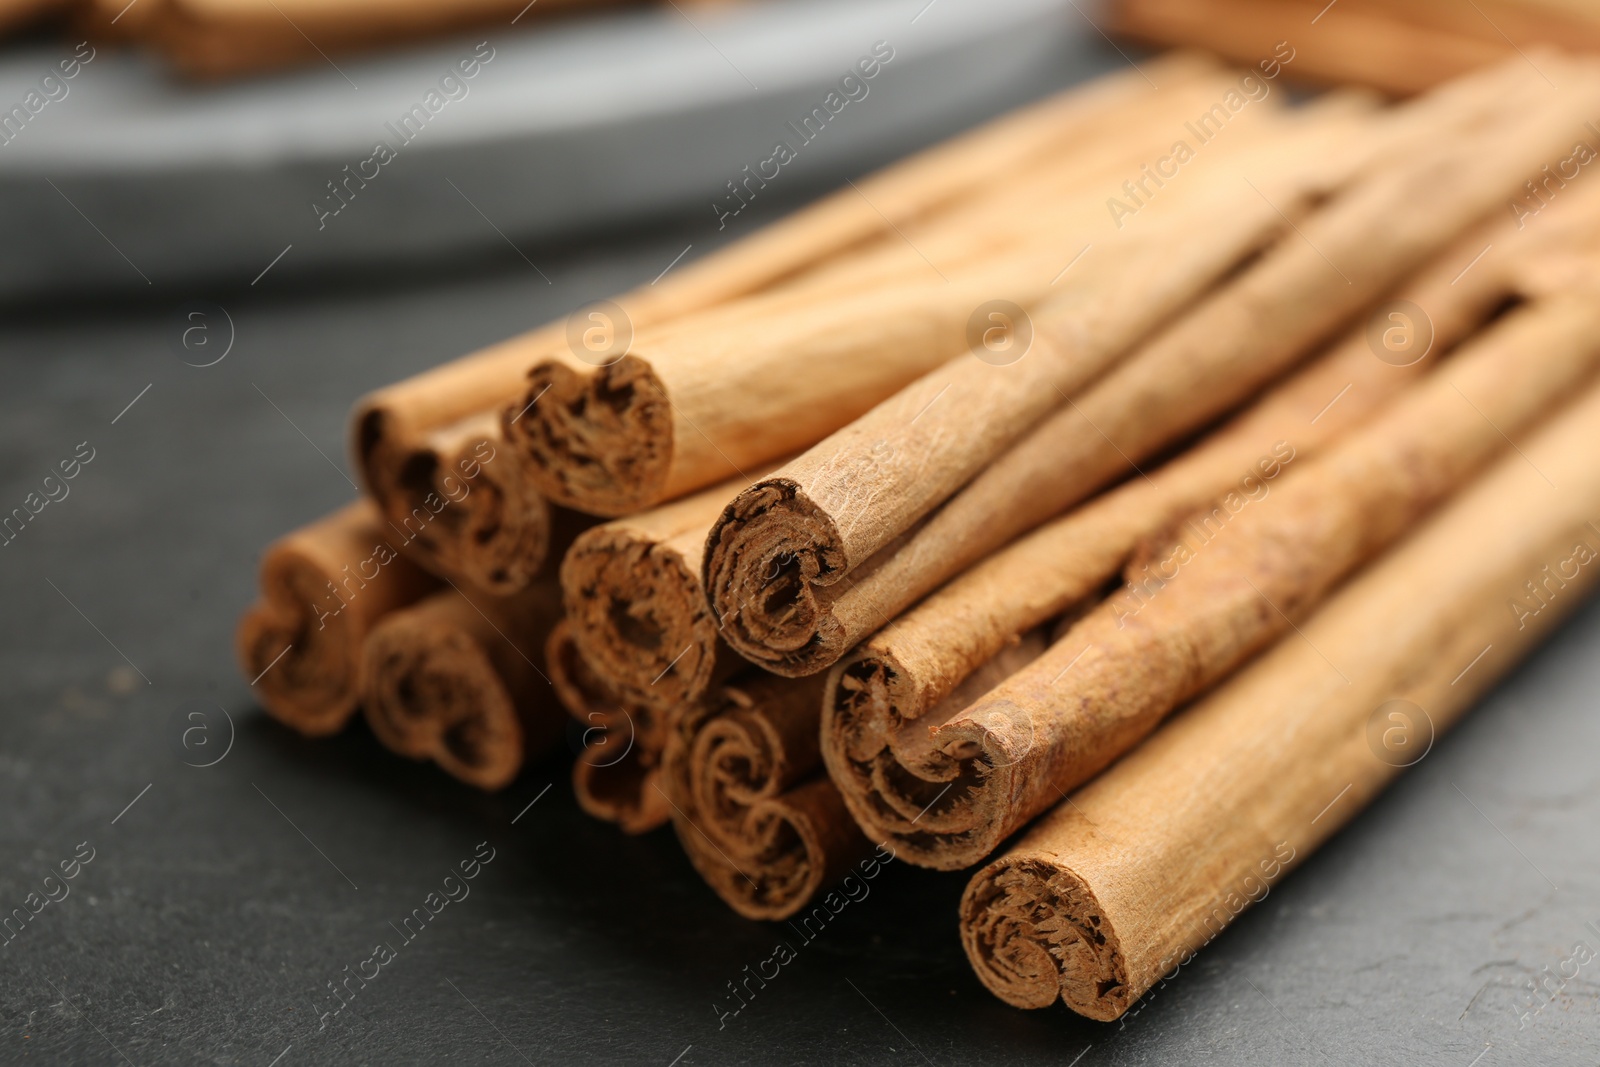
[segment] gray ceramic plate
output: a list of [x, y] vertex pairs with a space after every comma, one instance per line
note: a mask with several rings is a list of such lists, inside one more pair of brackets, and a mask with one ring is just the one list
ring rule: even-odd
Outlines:
[[[510, 243], [537, 265], [540, 242], [595, 227], [633, 223], [667, 211], [704, 210], [710, 232], [721, 229], [730, 180], [771, 158], [777, 141], [790, 143], [796, 155], [757, 196], [794, 195], [891, 156], [1039, 91], [1077, 38], [1098, 36], [1068, 0], [778, 0], [712, 9], [667, 5], [544, 24], [499, 27], [400, 54], [354, 59], [221, 87], [193, 87], [173, 81], [145, 56], [102, 49], [68, 81], [44, 83], [53, 95], [0, 150], [0, 299], [118, 286], [247, 285], [269, 268], [273, 281], [309, 271], [403, 263]], [[75, 48], [65, 42], [28, 45], [0, 56], [0, 109], [21, 103]], [[830, 101], [829, 93], [875, 49], [892, 59]], [[808, 142], [796, 135], [800, 121], [823, 107], [829, 119]], [[475, 56], [493, 56], [466, 80], [450, 71]]]

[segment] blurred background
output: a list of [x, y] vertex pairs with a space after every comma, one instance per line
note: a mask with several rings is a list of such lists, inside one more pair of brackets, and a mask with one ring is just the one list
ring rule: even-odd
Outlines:
[[[0, 744], [0, 907], [11, 909], [82, 842], [94, 853], [74, 891], [2, 948], [0, 1061], [56, 1063], [806, 1062], [1311, 1063], [1593, 1063], [1600, 984], [1571, 982], [1568, 1008], [1519, 1029], [1526, 983], [1600, 918], [1596, 692], [1600, 612], [1588, 608], [1404, 780], [1153, 1000], [1119, 1026], [1003, 1006], [976, 983], [955, 939], [955, 904], [966, 878], [893, 868], [740, 1017], [717, 1024], [726, 984], [772, 951], [773, 930], [731, 915], [698, 879], [667, 830], [632, 839], [576, 810], [561, 758], [535, 767], [503, 794], [487, 796], [383, 753], [362, 725], [329, 742], [305, 741], [265, 719], [234, 666], [230, 631], [252, 594], [261, 547], [354, 496], [344, 422], [356, 396], [655, 278], [884, 163], [1031, 100], [1182, 42], [1248, 60], [1291, 38], [1299, 54], [1292, 76], [1406, 93], [1512, 49], [1594, 33], [1586, 6], [1542, 3], [1543, 23], [1514, 23], [1504, 4], [1334, 2], [1097, 3], [1083, 0], [677, 0], [644, 4], [479, 0], [0, 0], [0, 492], [9, 508], [82, 443], [94, 453], [84, 475], [0, 554], [5, 739]], [[334, 1027], [317, 1026], [325, 989], [482, 841], [497, 851], [485, 878]], [[797, 130], [864, 56], [881, 65], [822, 127]], [[801, 147], [753, 197], [743, 180], [783, 139]], [[1371, 34], [1391, 6], [1410, 19]]]
[[[690, 221], [690, 256], [757, 227], [757, 219], [995, 113], [1106, 67], [1103, 38], [1063, 0], [999, 0], [988, 4], [827, 0], [607, 5], [552, 1], [508, 5], [479, 0], [423, 40], [344, 40], [331, 13], [370, 23], [372, 0], [320, 0], [312, 5], [133, 2], [121, 22], [152, 9], [138, 29], [39, 25], [0, 62], [0, 102], [42, 94], [42, 109], [12, 121], [0, 160], [0, 193], [15, 218], [0, 265], [0, 295], [23, 300], [71, 289], [199, 291], [305, 284], [312, 277], [433, 274], [521, 263], [541, 285], [540, 262], [577, 241], [609, 240], [673, 218]], [[886, 63], [769, 183], [745, 211], [728, 184], [768, 157], [790, 122], [799, 124], [877, 43]], [[255, 5], [288, 38], [235, 58], [197, 32], [175, 38], [158, 24], [192, 8], [221, 17]], [[266, 32], [241, 19], [208, 31], [238, 35], [241, 50]], [[343, 46], [311, 47], [319, 23]], [[69, 80], [58, 67], [64, 58], [80, 65]]]

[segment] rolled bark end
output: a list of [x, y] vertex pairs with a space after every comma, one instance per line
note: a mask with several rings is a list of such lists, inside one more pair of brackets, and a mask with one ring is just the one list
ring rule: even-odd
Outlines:
[[509, 596], [527, 589], [537, 578], [550, 549], [552, 521], [549, 504], [535, 486], [525, 459], [501, 441], [502, 449], [493, 462], [483, 464], [473, 490], [456, 505], [462, 510], [452, 528], [460, 574], [476, 587], [498, 596]]
[[725, 641], [744, 658], [774, 673], [790, 677], [806, 676], [827, 668], [844, 652], [845, 630], [833, 615], [824, 590], [850, 570], [843, 538], [833, 519], [808, 499], [799, 485], [786, 478], [772, 478], [749, 487], [728, 505], [708, 536], [704, 572], [705, 589]]
[[242, 616], [235, 637], [241, 669], [270, 715], [306, 736], [328, 736], [341, 730], [355, 712], [361, 698], [361, 648], [372, 626], [385, 614], [416, 601], [437, 586], [435, 580], [398, 553], [386, 538], [375, 506], [359, 500], [274, 542], [264, 553], [260, 573], [261, 600]]
[[436, 480], [445, 461], [433, 445], [410, 440], [395, 426], [396, 419], [380, 405], [358, 413], [354, 428], [354, 449], [365, 487], [375, 503], [388, 530], [395, 535], [409, 555], [434, 570], [451, 570], [449, 524], [454, 516], [435, 522], [442, 498], [429, 501], [430, 494], [436, 494]]
[[546, 670], [561, 702], [578, 725], [579, 751], [573, 767], [574, 792], [582, 809], [592, 816], [616, 824], [627, 833], [640, 834], [666, 823], [671, 809], [660, 783], [660, 764], [665, 732], [664, 718], [652, 709], [623, 700], [587, 662], [573, 639], [572, 624], [563, 619], [552, 631], [546, 643]]
[[830, 872], [829, 842], [849, 820], [835, 789], [824, 777], [785, 791], [795, 772], [782, 733], [757, 709], [724, 700], [718, 710], [697, 707], [680, 718], [664, 759], [666, 788], [673, 799], [673, 826], [692, 863], [711, 888], [740, 915], [750, 919], [781, 920], [793, 915], [811, 900]]
[[742, 917], [773, 921], [787, 919], [801, 910], [823, 885], [829, 863], [823, 839], [829, 828], [825, 822], [831, 785], [821, 778], [783, 796], [741, 807], [737, 825], [716, 830], [691, 826], [674, 817], [678, 837], [697, 870], [720, 898]]
[[562, 561], [561, 575], [565, 604], [575, 640], [585, 659], [609, 680], [622, 698], [665, 711], [701, 697], [711, 683], [717, 650], [717, 630], [699, 578], [683, 555], [666, 544], [646, 540], [626, 529], [599, 527], [579, 536]]
[[782, 794], [784, 754], [782, 738], [760, 714], [730, 707], [719, 713], [699, 708], [685, 716], [667, 747], [665, 782], [675, 805], [673, 817], [675, 831], [696, 869], [722, 899], [747, 919], [785, 919], [803, 905], [820, 885], [826, 861], [807, 807]]
[[852, 815], [870, 840], [892, 842], [898, 857], [920, 866], [952, 871], [978, 864], [1005, 837], [1006, 800], [1016, 788], [1018, 766], [1031, 750], [1032, 720], [1001, 705], [976, 722], [968, 714], [974, 702], [1004, 678], [1038, 656], [1047, 642], [1040, 631], [1024, 635], [945, 693], [900, 661], [890, 642], [864, 644], [832, 669], [823, 693], [820, 754]]
[[656, 790], [657, 766], [643, 758], [643, 753], [631, 752], [614, 763], [599, 765], [586, 762], [581, 758], [573, 764], [573, 784], [575, 797], [583, 811], [592, 817], [615, 825], [625, 833], [636, 836], [664, 826], [670, 816], [670, 808], [663, 795]]
[[825, 692], [820, 744], [823, 758], [851, 813], [872, 840], [892, 839], [898, 855], [922, 866], [943, 866], [939, 859], [948, 848], [943, 834], [967, 821], [963, 801], [977, 775], [962, 776], [960, 764], [929, 744], [928, 723], [901, 712], [905, 705], [905, 677], [891, 653], [863, 648], [833, 668]]
[[1003, 1001], [1021, 1008], [1047, 1008], [1058, 998], [1079, 1014], [1104, 1022], [1119, 1018], [1134, 1001], [1117, 935], [1089, 886], [1070, 869], [1041, 859], [1020, 857], [999, 860], [980, 871], [965, 889], [960, 906], [962, 942], [972, 966], [985, 986]]
[[823, 888], [838, 879], [869, 846], [851, 818], [835, 786], [821, 770], [817, 749], [817, 708], [821, 680], [802, 682], [782, 680], [750, 671], [737, 680], [715, 688], [705, 701], [681, 710], [674, 720], [663, 758], [663, 783], [672, 803], [673, 827], [696, 869], [716, 893], [739, 914], [751, 919], [780, 920], [796, 914]]
[[454, 777], [484, 790], [497, 790], [509, 784], [521, 769], [526, 748], [514, 698], [483, 649], [471, 636], [404, 613], [380, 623], [366, 641], [366, 719], [381, 742], [396, 752], [416, 760], [431, 759]]
[[[275, 718], [304, 735], [314, 737], [330, 736], [343, 728], [355, 710], [359, 695], [359, 642], [341, 626], [318, 627], [314, 605], [320, 600], [312, 590], [321, 584], [312, 573], [297, 577], [291, 573], [283, 579], [286, 591], [252, 607], [240, 621], [236, 636], [237, 651], [243, 674], [252, 680], [263, 707]], [[295, 595], [294, 588], [302, 586], [308, 595]]]
[[656, 503], [666, 488], [674, 451], [674, 417], [665, 389], [646, 361], [633, 356], [626, 356], [587, 375], [562, 362], [549, 361], [533, 367], [524, 395], [504, 414], [503, 425], [507, 440], [530, 461], [532, 478], [549, 500], [591, 514], [613, 517], [635, 512]]
[[889, 746], [891, 739], [907, 721], [901, 710], [908, 695], [906, 676], [892, 651], [875, 649], [866, 644], [831, 668], [825, 695], [822, 732], [822, 753], [830, 769], [837, 776], [852, 765], [867, 764]]

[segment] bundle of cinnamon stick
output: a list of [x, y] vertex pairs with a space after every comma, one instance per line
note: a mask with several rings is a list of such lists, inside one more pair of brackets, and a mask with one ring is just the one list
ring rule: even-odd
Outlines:
[[208, 80], [243, 76], [286, 67], [325, 62], [331, 57], [369, 51], [493, 24], [501, 27], [525, 17], [535, 20], [554, 14], [613, 5], [623, 0], [544, 0], [533, 6], [525, 0], [456, 0], [445, 4], [416, 0], [100, 0], [11, 0], [0, 6], [0, 27], [43, 12], [65, 14], [81, 32], [102, 41], [125, 41], [151, 49], [181, 75]]
[[1292, 78], [1328, 84], [1360, 84], [1405, 97], [1487, 65], [1512, 59], [1541, 46], [1600, 52], [1600, 13], [1591, 5], [1550, 0], [1474, 0], [1465, 4], [1442, 0], [1341, 0], [1335, 5], [1322, 0], [1115, 0], [1108, 6], [1112, 30], [1144, 43], [1206, 48], [1237, 62], [1282, 65]]
[[[271, 714], [308, 735], [336, 732], [361, 708], [380, 743], [483, 789], [500, 789], [562, 732], [579, 739], [572, 780], [582, 808], [632, 834], [670, 823], [697, 872], [741, 916], [785, 920], [828, 905], [836, 883], [870, 854], [943, 870], [979, 867], [962, 902], [961, 937], [980, 979], [1006, 1001], [1113, 1019], [1248, 905], [1250, 884], [1281, 877], [1407, 763], [1387, 715], [1440, 732], [1580, 600], [1600, 570], [1600, 477], [1585, 460], [1600, 439], [1600, 189], [1575, 168], [1599, 154], [1600, 65], [1541, 50], [1387, 107], [1366, 92], [1334, 92], [1291, 108], [1265, 63], [1240, 72], [1193, 55], [1170, 55], [1029, 107], [904, 161], [663, 279], [366, 397], [352, 416], [352, 448], [370, 497], [274, 544], [262, 564], [262, 600], [240, 624], [240, 659]], [[1345, 782], [1355, 802], [1308, 822]]]

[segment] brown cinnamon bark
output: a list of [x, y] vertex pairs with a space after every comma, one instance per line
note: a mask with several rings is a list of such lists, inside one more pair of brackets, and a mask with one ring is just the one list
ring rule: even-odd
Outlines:
[[932, 760], [948, 757], [946, 776], [958, 781], [922, 823], [903, 855], [911, 862], [950, 870], [974, 864], [1014, 831], [1143, 738], [1175, 707], [1208, 688], [1306, 614], [1335, 583], [1393, 540], [1600, 368], [1600, 310], [1588, 292], [1553, 296], [1513, 312], [1467, 344], [1440, 374], [1410, 388], [1396, 404], [1323, 456], [1289, 471], [1270, 496], [1230, 517], [1226, 510], [1204, 511], [1154, 554], [1158, 567], [1128, 575], [1129, 584], [1087, 615], [1045, 654], [945, 723], [928, 722]]
[[554, 627], [546, 643], [545, 667], [560, 701], [579, 726], [579, 751], [573, 766], [573, 787], [581, 807], [592, 816], [615, 824], [629, 834], [643, 833], [664, 824], [669, 816], [669, 804], [659, 786], [660, 760], [668, 729], [668, 717], [646, 706], [626, 702], [586, 663], [572, 638], [571, 627], [564, 619]]
[[383, 617], [366, 638], [363, 660], [363, 705], [366, 719], [381, 743], [398, 754], [416, 760], [432, 759], [447, 773], [481, 789], [493, 791], [512, 783], [526, 761], [544, 754], [561, 735], [567, 719], [540, 664], [549, 632], [560, 616], [559, 588], [549, 580], [522, 596], [510, 599], [472, 598], [449, 589]]
[[1600, 14], [1590, 5], [1559, 0], [1478, 0], [1482, 10], [1464, 9], [1445, 0], [1357, 0], [1357, 7], [1372, 13], [1384, 13], [1410, 23], [1472, 37], [1504, 47], [1533, 44], [1576, 51], [1594, 51], [1600, 48]]
[[[1407, 382], [1428, 371], [1510, 294], [1528, 289], [1527, 263], [1558, 260], [1570, 234], [1586, 240], [1594, 235], [1575, 225], [1553, 226], [1517, 242], [1513, 220], [1499, 219], [1466, 235], [1399, 295], [1422, 310], [1413, 349], [1386, 362], [1375, 357], [1364, 324], [1344, 341], [1272, 390], [1222, 428], [1173, 460], [1019, 539], [952, 581], [869, 639], [833, 667], [825, 695], [821, 745], [826, 764], [857, 820], [875, 841], [916, 833], [913, 821], [954, 781], [955, 765], [933, 749], [927, 727], [934, 707], [1019, 635], [1095, 597], [1149, 538], [1176, 525], [1208, 502], [1231, 495], [1240, 507], [1274, 491], [1276, 480], [1290, 464], [1306, 462], [1388, 403]], [[1485, 246], [1498, 246], [1501, 254], [1473, 263]], [[1590, 211], [1589, 232], [1600, 214]]]
[[510, 596], [527, 588], [539, 574], [551, 545], [551, 506], [528, 484], [522, 458], [504, 443], [495, 414], [484, 412], [427, 432], [425, 447], [414, 452], [397, 476], [406, 491], [390, 503], [416, 502], [405, 515], [390, 512], [388, 518], [405, 536], [407, 554], [433, 571], [493, 596]]
[[1153, 44], [1203, 47], [1239, 63], [1252, 63], [1278, 55], [1293, 56], [1285, 69], [1289, 78], [1335, 84], [1360, 84], [1405, 97], [1516, 54], [1503, 39], [1488, 41], [1466, 34], [1412, 24], [1361, 4], [1341, 3], [1337, 14], [1325, 13], [1315, 0], [1117, 0], [1111, 7], [1113, 31]]
[[[1411, 142], [1417, 153], [1367, 175], [1083, 394], [1017, 441], [1033, 415], [1051, 405], [1046, 389], [1018, 392], [1031, 372], [1061, 400], [1077, 386], [1052, 379], [1048, 349], [1009, 378], [974, 360], [939, 369], [736, 498], [710, 534], [704, 567], [708, 595], [731, 648], [777, 674], [803, 674], [823, 669], [905, 607], [987, 553], [1135, 468], [1145, 457], [1221, 414], [1297, 361], [1358, 309], [1433, 256], [1473, 220], [1495, 209], [1580, 127], [1583, 106], [1600, 103], [1592, 74], [1571, 73], [1575, 96], [1538, 108], [1523, 91], [1502, 100], [1496, 122], [1468, 112], [1469, 129], [1438, 127]], [[1061, 326], [1081, 333], [1074, 354], [1116, 352], [1096, 307], [1069, 308]], [[929, 512], [959, 488], [960, 492], [916, 529]], [[1424, 101], [1422, 113], [1438, 113], [1437, 101]], [[1398, 120], [1416, 130], [1404, 108]]]
[[830, 780], [818, 774], [817, 725], [820, 686], [809, 680], [796, 682], [746, 670], [746, 675], [715, 688], [704, 700], [677, 713], [663, 754], [661, 781], [670, 802], [675, 832], [695, 867], [721, 898], [742, 916], [757, 919], [786, 919], [871, 849], [848, 814]]
[[125, 0], [120, 3], [115, 0], [87, 0], [69, 7], [73, 27], [96, 42], [135, 39], [157, 13], [161, 3], [144, 0], [129, 7]]
[[[924, 214], [967, 195], [993, 177], [1069, 146], [1089, 120], [1154, 95], [1146, 79], [1131, 71], [1106, 77], [1023, 109], [908, 158], [700, 260], [680, 266], [661, 279], [615, 299], [632, 328], [641, 329], [777, 285], [825, 259], [867, 245]], [[567, 344], [567, 323], [564, 319], [369, 394], [357, 406], [351, 421], [352, 450], [365, 485], [395, 522], [423, 503], [403, 474], [421, 465], [432, 471], [444, 463], [425, 440], [431, 430], [510, 405], [503, 419], [514, 442], [534, 398], [521, 399], [526, 372], [534, 360]], [[1215, 63], [1177, 54], [1145, 65], [1149, 76], [1172, 89], [1215, 74]]]
[[[662, 757], [661, 783], [670, 802], [675, 832], [697, 870], [723, 901], [746, 918], [776, 920], [792, 917], [838, 880], [873, 847], [849, 815], [834, 783], [824, 772], [818, 746], [818, 724], [822, 679], [783, 679], [747, 668], [737, 678], [713, 688], [703, 701], [678, 709]], [[1042, 631], [1025, 635], [973, 676], [952, 698], [957, 709], [1039, 655], [1047, 643]]]
[[[191, 78], [212, 79], [234, 77], [289, 66], [327, 61], [328, 54], [349, 54], [493, 23], [519, 15], [522, 5], [513, 0], [466, 0], [444, 5], [411, 0], [141, 0], [155, 7], [139, 24], [138, 33], [159, 49], [174, 67]], [[603, 0], [543, 0], [528, 14], [539, 19], [550, 13], [600, 6]]]
[[263, 555], [260, 574], [261, 600], [242, 616], [236, 634], [236, 648], [242, 670], [270, 715], [307, 736], [326, 736], [340, 731], [355, 712], [360, 695], [362, 645], [381, 616], [417, 601], [438, 587], [438, 582], [399, 554], [373, 506], [363, 499], [272, 543]]
[[[917, 273], [807, 301], [816, 286], [759, 295], [636, 333], [625, 353], [611, 349], [587, 362], [561, 352], [552, 353], [530, 372], [524, 407], [532, 406], [508, 435], [530, 455], [539, 486], [551, 500], [593, 514], [622, 515], [729, 478], [751, 466], [808, 446], [885, 399], [907, 382], [971, 348], [976, 314], [997, 300], [1026, 309], [1061, 289], [1088, 287], [1099, 300], [1108, 284], [1080, 272], [1056, 289], [1071, 255], [1062, 249], [1109, 239], [1117, 228], [1103, 196], [1110, 179], [1100, 177], [1025, 212], [1033, 227], [1019, 231], [1020, 244], [972, 260], [959, 270]], [[1253, 248], [1283, 217], [1229, 173], [1228, 190], [1237, 207], [1206, 198], [1211, 188], [1197, 179], [1166, 194], [1139, 226], [1117, 235], [1124, 249], [1100, 254], [1164, 261], [1197, 217], [1216, 219], [1212, 232], [1220, 250], [1196, 249], [1180, 258], [1225, 270], [1242, 254], [1220, 230], [1239, 233], [1232, 241]], [[1238, 136], [1217, 147], [1196, 167], [1220, 173], [1251, 141]], [[1300, 124], [1326, 137], [1349, 132], [1350, 116], [1336, 113], [1307, 116]], [[1190, 102], [1175, 99], [1155, 127], [1164, 141], [1179, 127]], [[1306, 172], [1307, 167], [1280, 149], [1265, 154], [1263, 165]], [[1109, 359], [1075, 361], [1074, 377], [1081, 380], [1102, 371]], [[1192, 270], [1180, 284], [1192, 289], [1208, 280]], [[1159, 293], [1136, 303], [1162, 308]], [[1154, 314], [1136, 316], [1144, 326]]]
[[1468, 72], [1542, 45], [1590, 52], [1600, 46], [1600, 20], [1577, 6], [1559, 10], [1556, 5], [1478, 0], [1466, 5], [1437, 0], [1340, 0], [1335, 10], [1316, 0], [1118, 0], [1110, 6], [1112, 31], [1154, 44], [1203, 47], [1236, 62], [1251, 63], [1276, 55], [1293, 57], [1283, 67], [1288, 78], [1332, 84], [1363, 84], [1397, 95], [1409, 95]]
[[583, 657], [624, 701], [664, 712], [699, 699], [716, 678], [725, 678], [744, 663], [721, 644], [700, 581], [700, 565], [706, 534], [725, 503], [750, 482], [740, 478], [653, 509], [594, 527], [577, 537], [563, 558], [560, 575], [565, 607], [573, 638]]
[[[564, 509], [551, 507], [528, 480], [526, 462], [500, 435], [497, 415], [486, 412], [428, 434], [429, 447], [413, 454], [413, 467], [405, 475], [425, 505], [403, 522], [409, 531], [431, 506], [440, 506], [432, 521], [421, 525], [409, 547], [418, 560], [463, 585], [499, 597], [513, 596], [531, 587], [543, 571], [549, 554], [563, 552], [579, 532], [593, 524], [593, 520]], [[444, 464], [435, 470], [431, 465], [436, 457]]]
[[1293, 634], [1048, 815], [1012, 849], [974, 875], [962, 899], [962, 942], [981, 981], [1002, 1000], [1019, 1007], [1045, 1007], [1058, 999], [1094, 1020], [1113, 1020], [1192, 956], [1372, 799], [1585, 599], [1600, 576], [1600, 539], [1592, 521], [1600, 512], [1600, 467], [1591, 461], [1600, 440], [1600, 393], [1591, 391], [1414, 534], [1346, 587]]

